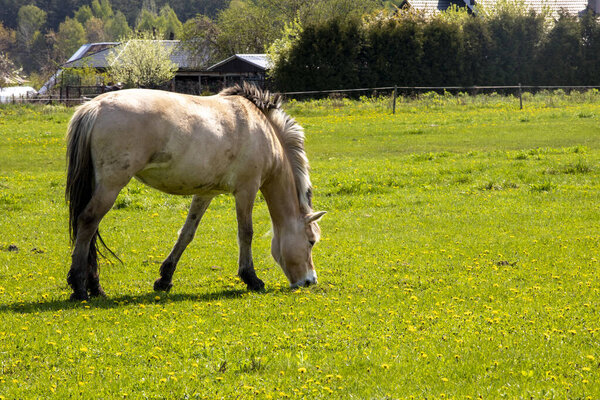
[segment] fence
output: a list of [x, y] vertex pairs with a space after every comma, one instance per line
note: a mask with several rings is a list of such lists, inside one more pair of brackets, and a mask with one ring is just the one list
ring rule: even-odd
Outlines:
[[481, 93], [483, 91], [501, 91], [505, 93], [514, 92], [518, 95], [520, 108], [523, 109], [523, 91], [536, 92], [544, 90], [550, 90], [583, 91], [593, 89], [600, 89], [600, 86], [563, 86], [559, 85], [553, 86], [538, 86], [517, 84], [519, 85], [499, 86], [416, 86], [412, 87], [408, 86], [394, 86], [367, 88], [351, 89], [325, 90], [310, 91], [286, 92], [280, 93], [285, 96], [294, 98], [306, 96], [309, 97], [316, 97], [324, 95], [329, 95], [338, 94], [342, 95], [347, 94], [352, 94], [364, 92], [373, 94], [377, 94], [381, 92], [390, 92], [392, 99], [392, 111], [395, 115], [396, 107], [396, 101], [399, 93], [406, 95], [413, 96], [425, 92], [443, 92], [468, 93], [473, 95]]
[[[398, 95], [409, 96], [416, 96], [421, 93], [434, 91], [435, 92], [466, 93], [474, 95], [484, 92], [490, 92], [515, 93], [519, 99], [520, 109], [523, 109], [523, 92], [535, 92], [547, 90], [583, 91], [593, 89], [600, 89], [600, 86], [546, 86], [520, 85], [504, 86], [392, 86], [367, 88], [322, 90], [308, 91], [286, 92], [280, 93], [287, 98], [313, 98], [325, 95], [353, 95], [365, 93], [375, 96], [388, 92], [392, 98], [392, 112], [395, 114]], [[103, 86], [64, 86], [58, 94], [45, 96], [34, 95], [20, 96], [9, 98], [3, 103], [30, 103], [47, 104], [62, 103], [70, 106], [80, 104], [98, 95], [109, 91], [116, 90], [116, 88]]]

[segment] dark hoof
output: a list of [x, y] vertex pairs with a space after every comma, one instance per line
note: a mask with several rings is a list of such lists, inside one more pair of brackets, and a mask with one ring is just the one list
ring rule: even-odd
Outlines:
[[107, 297], [103, 289], [102, 288], [99, 288], [95, 289], [89, 289], [89, 296], [93, 298], [96, 297]]
[[169, 292], [171, 289], [173, 285], [171, 282], [166, 282], [162, 281], [159, 277], [154, 283], [154, 290], [156, 291], [160, 291]]
[[247, 286], [248, 290], [259, 292], [260, 291], [264, 291], [264, 285], [263, 281], [259, 279], [253, 271], [249, 272], [248, 271], [244, 271], [240, 273], [239, 272], [239, 276], [242, 280]]
[[89, 296], [88, 296], [87, 292], [83, 291], [79, 291], [72, 293], [72, 295], [70, 297], [70, 301], [80, 301], [89, 300]]

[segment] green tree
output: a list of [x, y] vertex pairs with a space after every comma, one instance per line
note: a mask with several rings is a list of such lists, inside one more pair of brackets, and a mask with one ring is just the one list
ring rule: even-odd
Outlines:
[[60, 62], [64, 62], [74, 54], [82, 45], [86, 43], [86, 33], [84, 28], [78, 20], [66, 17], [68, 18], [59, 25], [59, 29], [56, 35], [55, 52], [55, 58]]
[[26, 49], [32, 45], [36, 35], [40, 34], [42, 28], [46, 22], [47, 15], [46, 12], [33, 5], [21, 6], [18, 13], [18, 17], [17, 40], [20, 46]]
[[592, 10], [588, 8], [580, 20], [581, 26], [582, 54], [582, 69], [580, 73], [584, 85], [600, 85], [600, 74], [597, 72], [600, 71], [600, 16]]
[[97, 0], [93, 0], [91, 4], [91, 8], [94, 16], [104, 21], [108, 20], [110, 18], [114, 15], [111, 4], [110, 5], [110, 0], [103, 0], [99, 1]]
[[100, 18], [92, 17], [85, 24], [85, 29], [87, 41], [91, 43], [98, 42], [102, 42], [107, 40], [107, 35], [105, 32], [104, 22]]
[[105, 24], [105, 32], [107, 36], [108, 40], [117, 40], [124, 37], [129, 37], [131, 34], [131, 29], [128, 24], [125, 15], [121, 11], [117, 11], [114, 16], [108, 20]]
[[287, 59], [280, 60], [276, 68], [273, 78], [279, 90], [314, 90], [356, 88], [360, 83], [361, 51], [363, 47], [363, 42], [361, 28], [359, 22], [355, 20], [342, 21], [335, 19], [322, 24], [305, 26], [298, 39], [294, 43]]
[[217, 39], [220, 33], [218, 28], [214, 22], [208, 17], [203, 15], [199, 15], [189, 20], [183, 25], [181, 39], [182, 45], [190, 56], [190, 61], [198, 67], [203, 68], [208, 66], [217, 61], [218, 57], [217, 48]]
[[368, 85], [385, 86], [397, 85], [404, 86], [413, 86], [422, 82], [421, 60], [423, 56], [422, 34], [425, 21], [420, 14], [408, 11], [400, 13], [390, 18], [377, 18], [366, 27], [366, 45], [364, 51], [368, 70], [367, 75]]
[[271, 12], [271, 10], [251, 2], [232, 2], [229, 8], [220, 13], [217, 24], [221, 33], [218, 38], [217, 43], [218, 49], [220, 56], [224, 58], [236, 53], [263, 53], [268, 45], [278, 38], [283, 26], [283, 21], [277, 19]]
[[535, 65], [539, 68], [535, 75], [536, 81], [533, 83], [556, 85], [576, 85], [581, 84], [582, 62], [582, 43], [581, 30], [578, 18], [561, 12], [554, 25], [541, 45]]
[[493, 70], [489, 74], [495, 80], [494, 84], [505, 85], [513, 85], [518, 83], [532, 82], [535, 78], [533, 61], [544, 35], [544, 29], [545, 17], [514, 3], [499, 3], [497, 8], [488, 18], [490, 37], [492, 38], [491, 49]]
[[421, 64], [424, 85], [438, 86], [455, 85], [460, 84], [462, 66], [460, 54], [461, 36], [460, 25], [454, 21], [450, 21], [441, 17], [435, 17], [424, 26], [422, 34], [423, 35], [422, 42], [423, 53]]
[[183, 25], [177, 16], [175, 12], [169, 5], [165, 5], [160, 11], [159, 16], [162, 20], [161, 24], [164, 26], [163, 37], [166, 39], [176, 39], [180, 37], [182, 32]]
[[16, 35], [15, 31], [6, 27], [0, 22], [0, 51], [5, 52], [10, 52], [14, 48], [16, 41]]
[[113, 79], [118, 82], [122, 82], [129, 87], [135, 87], [156, 88], [174, 78], [178, 68], [171, 60], [172, 48], [165, 47], [160, 41], [154, 39], [151, 33], [141, 33], [134, 37], [123, 41], [122, 45], [118, 46], [112, 50], [107, 59], [110, 66], [108, 72]]
[[74, 14], [74, 18], [83, 25], [90, 19], [95, 16], [93, 15], [92, 10], [88, 5], [84, 5], [78, 9]]

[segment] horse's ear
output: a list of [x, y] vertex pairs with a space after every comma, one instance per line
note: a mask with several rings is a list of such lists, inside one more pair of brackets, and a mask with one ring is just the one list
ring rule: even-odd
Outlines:
[[305, 218], [307, 223], [310, 223], [318, 221], [328, 212], [324, 211], [319, 211], [321, 212], [316, 212], [308, 214]]

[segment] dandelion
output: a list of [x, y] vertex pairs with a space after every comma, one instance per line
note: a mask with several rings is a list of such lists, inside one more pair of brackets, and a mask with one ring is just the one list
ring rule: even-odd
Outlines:
[[298, 372], [302, 374], [303, 374], [307, 372], [306, 368], [302, 367], [300, 367], [299, 369], [298, 367]]
[[381, 366], [384, 370], [388, 370], [390, 367], [389, 365], [384, 363], [384, 364], [381, 365]]

